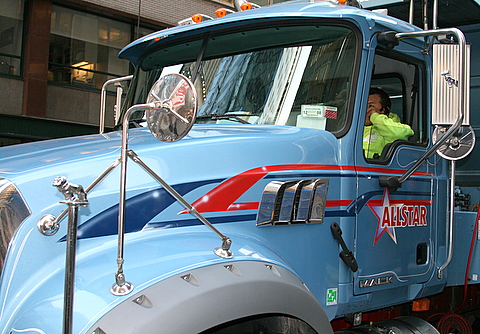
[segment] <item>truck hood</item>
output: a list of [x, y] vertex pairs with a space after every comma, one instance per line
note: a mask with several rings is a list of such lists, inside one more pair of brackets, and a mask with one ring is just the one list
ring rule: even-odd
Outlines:
[[[201, 212], [217, 212], [226, 211], [261, 179], [272, 173], [290, 173], [297, 170], [317, 170], [323, 165], [337, 165], [337, 139], [330, 133], [320, 130], [294, 127], [234, 125], [195, 125], [190, 133], [183, 139], [174, 143], [166, 143], [156, 140], [147, 129], [135, 129], [130, 131], [129, 149], [133, 150], [147, 165]], [[58, 204], [65, 198], [51, 185], [56, 176], [65, 176], [69, 182], [86, 188], [113, 163], [118, 159], [121, 149], [121, 136], [118, 131], [105, 135], [83, 136], [8, 147], [0, 149], [0, 178], [6, 178], [17, 186], [36, 222], [42, 215], [51, 213], [57, 216], [64, 204]], [[185, 219], [185, 215], [178, 215], [182, 208], [177, 207], [164, 218], [154, 219], [162, 212], [162, 218], [176, 200], [137, 164], [129, 159], [127, 174], [127, 200], [126, 233], [153, 227], [159, 228], [200, 224], [197, 219]], [[118, 216], [119, 166], [112, 171], [88, 194], [90, 214], [80, 218], [78, 237], [82, 238], [115, 235], [117, 230], [116, 222]], [[221, 191], [216, 188], [228, 180], [233, 191]], [[213, 191], [215, 196], [206, 193]]]
[[[171, 159], [172, 164], [181, 161], [185, 164], [200, 157], [204, 160], [210, 156], [215, 159], [208, 161], [208, 165], [223, 159], [219, 156], [211, 156], [219, 151], [226, 157], [246, 148], [248, 152], [265, 150], [272, 145], [282, 150], [264, 153], [279, 156], [275, 161], [282, 162], [282, 151], [287, 147], [298, 148], [298, 163], [307, 160], [306, 152], [301, 148], [304, 144], [314, 141], [321, 146], [333, 147], [336, 143], [336, 138], [326, 131], [302, 128], [281, 126], [215, 125], [194, 125], [189, 134], [179, 142], [171, 143], [160, 142], [151, 135], [147, 128], [131, 129], [129, 136], [129, 149], [136, 151], [140, 155], [145, 154], [145, 156], [154, 155], [157, 159], [166, 160]], [[91, 170], [86, 170], [87, 164], [96, 164], [102, 160], [113, 160], [120, 155], [121, 147], [121, 131], [99, 135], [93, 135], [73, 137], [9, 146], [0, 148], [0, 177], [11, 178], [21, 178], [26, 175], [46, 168], [50, 169], [63, 166], [80, 165], [80, 169], [89, 174]], [[188, 170], [196, 170], [198, 176], [198, 165], [189, 165]], [[329, 158], [333, 159], [334, 150], [329, 150]], [[244, 162], [251, 154], [247, 154], [241, 158]], [[167, 174], [173, 175], [171, 167]], [[68, 169], [64, 167], [64, 172], [68, 174]], [[142, 147], [137, 150], [137, 143]], [[177, 165], [176, 168], [184, 168]]]
[[[254, 229], [258, 202], [266, 182], [277, 178], [320, 177], [323, 165], [338, 166], [338, 140], [330, 133], [321, 130], [282, 126], [240, 125], [196, 125], [186, 137], [175, 143], [158, 142], [146, 129], [131, 129], [129, 147], [160, 176], [180, 193], [214, 224], [222, 224], [221, 229], [235, 240], [234, 251], [238, 260], [271, 261], [288, 267], [267, 247], [253, 239], [244, 230]], [[23, 326], [37, 326], [47, 332], [52, 332], [52, 316], [47, 316], [23, 321], [23, 315], [54, 309], [55, 319], [61, 319], [61, 284], [64, 262], [65, 237], [67, 229], [66, 218], [61, 221], [59, 231], [54, 236], [44, 236], [37, 230], [37, 221], [46, 214], [59, 215], [66, 207], [62, 194], [52, 186], [53, 179], [61, 174], [71, 182], [86, 187], [120, 156], [121, 133], [114, 132], [103, 136], [97, 135], [55, 140], [0, 148], [0, 178], [6, 178], [16, 186], [29, 209], [30, 214], [17, 229], [11, 242], [1, 277], [0, 296], [1, 311], [0, 326], [8, 329], [14, 323]], [[221, 243], [217, 236], [184, 211], [159, 184], [137, 164], [130, 160], [128, 166], [126, 215], [126, 250], [128, 258], [125, 269], [130, 280], [137, 282], [154, 282], [189, 268], [201, 267], [222, 261], [211, 251]], [[103, 180], [88, 194], [89, 206], [79, 210], [79, 220], [77, 262], [77, 288], [80, 292], [75, 302], [89, 304], [93, 295], [99, 303], [83, 309], [89, 314], [75, 314], [77, 332], [87, 324], [87, 319], [97, 320], [103, 309], [111, 308], [123, 299], [112, 296], [106, 287], [111, 286], [115, 269], [119, 180], [119, 166]], [[148, 254], [153, 250], [159, 253], [154, 266]], [[53, 308], [45, 307], [46, 302]]]

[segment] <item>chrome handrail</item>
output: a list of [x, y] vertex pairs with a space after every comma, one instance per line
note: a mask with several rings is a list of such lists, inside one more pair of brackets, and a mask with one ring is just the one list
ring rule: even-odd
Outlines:
[[100, 120], [99, 121], [99, 134], [103, 134], [105, 129], [105, 124], [106, 102], [106, 97], [107, 87], [113, 84], [117, 84], [116, 108], [119, 109], [121, 104], [121, 96], [123, 92], [123, 89], [121, 85], [122, 82], [132, 80], [134, 76], [132, 74], [127, 76], [121, 77], [108, 80], [103, 84], [101, 92]]

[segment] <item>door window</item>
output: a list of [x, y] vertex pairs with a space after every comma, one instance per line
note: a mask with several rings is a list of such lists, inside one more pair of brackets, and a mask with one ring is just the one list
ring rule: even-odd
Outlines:
[[[387, 94], [387, 98], [378, 99], [380, 103], [376, 110], [371, 110], [369, 114], [376, 113], [383, 116], [376, 115], [372, 118], [373, 122], [367, 120], [369, 116], [368, 105], [363, 137], [363, 147], [365, 159], [371, 163], [384, 164], [388, 163], [396, 149], [401, 145], [414, 145], [425, 146], [427, 141], [427, 119], [425, 113], [424, 101], [421, 94], [423, 90], [421, 78], [424, 72], [419, 63], [412, 60], [396, 58], [390, 58], [380, 53], [375, 56], [374, 72], [371, 81], [370, 88]], [[376, 98], [369, 98], [369, 102], [375, 102]], [[369, 107], [375, 109], [375, 105]]]

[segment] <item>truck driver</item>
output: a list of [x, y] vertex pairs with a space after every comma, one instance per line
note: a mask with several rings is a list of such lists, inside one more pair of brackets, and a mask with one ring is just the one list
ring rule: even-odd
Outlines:
[[398, 115], [390, 112], [391, 104], [391, 100], [386, 92], [378, 88], [372, 88], [369, 93], [368, 103], [363, 136], [363, 149], [366, 158], [376, 158], [380, 156], [384, 146], [397, 140], [406, 140], [415, 133], [409, 126], [400, 122]]

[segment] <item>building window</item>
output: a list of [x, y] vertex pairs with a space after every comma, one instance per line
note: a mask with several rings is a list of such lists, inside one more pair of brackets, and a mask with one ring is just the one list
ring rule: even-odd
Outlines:
[[125, 60], [120, 60], [117, 56], [119, 51], [132, 40], [131, 25], [97, 16], [53, 5], [52, 10], [49, 61], [49, 81], [89, 88], [100, 89], [105, 81], [112, 78], [129, 74], [129, 63]]
[[21, 65], [23, 25], [23, 11], [24, 0], [0, 0], [0, 74], [19, 76], [21, 75]]

